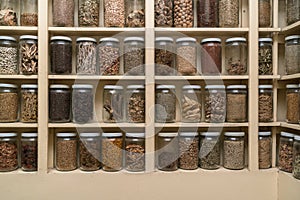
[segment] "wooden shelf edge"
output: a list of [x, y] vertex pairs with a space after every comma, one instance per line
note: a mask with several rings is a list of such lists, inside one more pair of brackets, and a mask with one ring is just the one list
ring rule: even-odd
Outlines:
[[38, 77], [38, 75], [0, 75], [0, 79], [37, 79]]
[[51, 79], [56, 79], [60, 80], [64, 79], [69, 80], [144, 80], [145, 78], [145, 76], [106, 76], [94, 75], [96, 76], [90, 75], [92, 76], [84, 75], [48, 75], [48, 78]]
[[0, 26], [0, 31], [37, 31], [38, 29], [38, 27], [22, 26]]
[[259, 79], [264, 80], [269, 80], [270, 78], [270, 80], [274, 79], [278, 80], [282, 77], [279, 75], [259, 75]]
[[221, 28], [217, 27], [211, 28], [200, 27], [186, 28], [166, 27], [157, 27], [153, 29], [158, 32], [172, 31], [173, 32], [248, 32], [249, 30], [249, 28], [248, 27], [242, 28], [244, 27], [238, 28]]
[[281, 28], [259, 28], [259, 32], [280, 32], [281, 30]]
[[249, 123], [245, 122], [247, 123], [183, 123], [177, 122], [175, 123], [155, 123], [155, 127], [160, 128], [175, 128], [179, 127], [188, 128], [195, 128], [193, 127], [201, 128], [218, 127], [248, 127], [249, 125]]
[[0, 172], [0, 176], [7, 175], [17, 175], [15, 174], [20, 175], [28, 175], [26, 176], [38, 175], [38, 171], [23, 171], [23, 170], [19, 168], [19, 169], [13, 171], [7, 172]]
[[274, 122], [262, 123], [263, 122], [259, 123], [259, 126], [272, 127], [278, 127], [282, 124], [279, 122]]
[[281, 80], [285, 80], [298, 79], [300, 78], [300, 73], [296, 73], [298, 74], [286, 75], [281, 76]]
[[90, 123], [84, 124], [66, 123], [48, 123], [48, 127], [51, 128], [120, 128], [144, 128], [145, 126], [145, 124], [143, 123]]
[[298, 124], [290, 124], [285, 122], [281, 122], [281, 127], [286, 128], [297, 130], [300, 130], [300, 125]]
[[204, 76], [200, 75], [198, 76], [155, 76], [155, 80], [205, 80], [203, 81], [208, 80], [241, 80], [241, 79], [245, 80], [249, 79], [249, 76], [247, 75], [238, 75], [234, 76], [229, 75], [213, 76]]
[[12, 123], [0, 123], [0, 128], [36, 128], [38, 127], [37, 123], [25, 123], [19, 122], [16, 122]]
[[283, 28], [282, 29], [283, 34], [284, 33], [293, 31], [295, 28], [295, 30], [299, 28], [300, 30], [300, 21], [299, 21], [297, 22], [296, 22], [290, 25]]

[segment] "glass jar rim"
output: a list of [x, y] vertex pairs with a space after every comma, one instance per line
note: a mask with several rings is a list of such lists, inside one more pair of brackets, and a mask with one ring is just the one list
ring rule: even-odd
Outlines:
[[174, 42], [173, 38], [169, 37], [157, 37], [156, 39], [155, 37], [155, 42], [165, 41], [168, 42]]
[[71, 37], [63, 36], [53, 36], [53, 38], [52, 36], [50, 40], [52, 41], [59, 40], [69, 41], [72, 42], [72, 38]]
[[133, 138], [145, 138], [145, 133], [126, 133], [126, 135], [125, 133], [126, 137]]
[[59, 137], [75, 137], [76, 135], [76, 133], [56, 133], [56, 136]]
[[8, 36], [0, 36], [0, 40], [8, 40], [16, 42], [16, 39], [14, 37]]
[[17, 133], [16, 133], [10, 132], [12, 133], [0, 133], [0, 138], [9, 137], [16, 137], [17, 135]]
[[135, 41], [144, 42], [144, 38], [142, 37], [126, 37], [124, 40], [124, 42], [130, 42]]
[[246, 38], [242, 37], [234, 37], [232, 38], [228, 38], [226, 41], [226, 43], [235, 42], [245, 42], [248, 40]]
[[271, 134], [271, 132], [269, 131], [262, 131], [257, 134], [260, 136], [270, 136]]
[[300, 35], [292, 35], [285, 37], [285, 41], [296, 39], [300, 39]]
[[221, 43], [221, 39], [219, 38], [206, 38], [202, 40], [201, 43], [202, 44], [208, 42], [216, 42]]
[[240, 137], [245, 136], [245, 132], [225, 132], [224, 134], [225, 136]]
[[245, 89], [248, 87], [245, 85], [231, 85], [227, 86], [227, 89]]
[[14, 84], [12, 84], [0, 83], [0, 87], [5, 88], [17, 88], [18, 86]]
[[68, 89], [71, 87], [67, 85], [57, 84], [52, 84], [51, 86], [50, 84], [50, 89]]
[[184, 85], [182, 88], [183, 90], [188, 89], [186, 90], [193, 89], [197, 89], [195, 90], [200, 89], [201, 89], [201, 86], [199, 85]]
[[19, 39], [22, 40], [38, 40], [38, 36], [32, 35], [22, 35], [22, 37], [21, 35]]
[[71, 88], [76, 89], [93, 89], [93, 85], [85, 84], [75, 84], [71, 86], [73, 87]]
[[176, 43], [185, 42], [196, 42], [196, 39], [192, 37], [181, 37], [183, 38], [178, 38], [176, 41]]
[[280, 135], [284, 137], [294, 138], [294, 134], [286, 132], [281, 132], [281, 134]]
[[79, 136], [82, 137], [100, 137], [100, 133], [89, 133], [85, 132], [87, 133], [80, 133]]
[[123, 88], [123, 86], [117, 85], [106, 85], [105, 84], [104, 89], [111, 89], [122, 90]]
[[38, 85], [36, 84], [23, 84], [22, 86], [21, 84], [21, 89], [37, 89], [38, 87]]
[[92, 42], [96, 43], [98, 41], [94, 38], [88, 37], [80, 37], [76, 39], [76, 42]]
[[21, 137], [27, 138], [36, 137], [39, 135], [36, 133], [23, 133], [22, 132]]
[[102, 38], [98, 41], [101, 42], [115, 42], [119, 43], [119, 40], [117, 38], [109, 37], [104, 37], [106, 38]]

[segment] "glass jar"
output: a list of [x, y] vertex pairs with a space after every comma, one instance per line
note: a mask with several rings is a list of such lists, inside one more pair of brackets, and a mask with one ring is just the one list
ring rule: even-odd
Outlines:
[[259, 96], [258, 100], [259, 108], [259, 122], [273, 122], [273, 86], [271, 85], [259, 85]]
[[176, 114], [176, 103], [175, 86], [173, 85], [158, 85], [157, 87], [156, 85], [155, 104], [155, 116], [156, 122], [162, 122], [160, 123], [167, 122], [175, 122]]
[[234, 38], [230, 38], [226, 40], [225, 53], [226, 72], [230, 75], [242, 75], [247, 74], [248, 70], [247, 65], [247, 59], [248, 55], [246, 38], [238, 37]]
[[172, 132], [174, 133], [164, 133], [162, 132], [158, 134], [157, 146], [156, 157], [157, 167], [159, 170], [168, 171], [174, 171], [178, 169], [179, 148], [178, 133]]
[[273, 74], [272, 53], [273, 55], [272, 48], [272, 42], [273, 42], [272, 38], [259, 38], [259, 75], [271, 75]]
[[93, 85], [75, 84], [72, 87], [73, 90], [72, 95], [72, 110], [73, 122], [76, 123], [87, 123], [92, 121], [93, 119], [94, 111], [93, 113], [94, 107], [94, 100]]
[[143, 0], [127, 0], [125, 5], [126, 15], [126, 27], [145, 27], [145, 1]]
[[287, 84], [286, 87], [286, 109], [287, 107], [286, 116], [286, 121], [289, 123], [299, 123], [300, 111], [300, 106], [299, 108], [300, 102], [300, 90], [299, 85], [295, 84]]
[[16, 122], [18, 119], [18, 98], [17, 85], [9, 84], [4, 84], [0, 83], [0, 122]]
[[99, 0], [79, 0], [78, 9], [78, 21], [79, 27], [98, 27], [99, 25], [99, 10], [100, 12], [99, 5]]
[[176, 40], [176, 58], [177, 70], [179, 75], [196, 75], [197, 73], [197, 54], [196, 39], [194, 38], [188, 37], [184, 37]]
[[123, 86], [113, 85], [106, 85], [104, 86], [103, 99], [103, 121], [108, 123], [113, 122], [121, 122], [123, 121], [124, 113], [124, 106], [123, 102], [125, 101], [124, 95]]
[[49, 98], [49, 121], [52, 122], [69, 122], [70, 120], [70, 116], [71, 110], [70, 112], [71, 106], [71, 94], [70, 87], [67, 85], [61, 85], [53, 84], [55, 85], [50, 85]]
[[145, 70], [144, 66], [145, 60], [145, 49], [144, 38], [140, 37], [128, 37], [124, 39], [124, 73], [127, 75], [139, 75], [141, 76], [145, 74]]
[[22, 26], [38, 26], [38, 0], [23, 0], [21, 1], [20, 2], [21, 9], [20, 24]]
[[7, 75], [14, 75], [18, 74], [18, 45], [15, 38], [8, 36], [0, 36], [0, 61], [1, 59], [0, 66], [0, 74]]
[[21, 166], [22, 170], [27, 171], [37, 171], [38, 161], [38, 146], [37, 133], [22, 133], [21, 136], [22, 136], [21, 141]]
[[124, 27], [125, 23], [125, 1], [123, 0], [104, 0], [104, 26], [107, 27]]
[[76, 133], [56, 133], [55, 157], [55, 168], [60, 171], [68, 171], [75, 170], [77, 167], [77, 140]]
[[213, 170], [217, 169], [221, 166], [220, 161], [221, 163], [220, 142], [220, 133], [218, 132], [204, 132], [200, 134], [200, 143], [199, 162], [200, 168], [204, 169]]
[[239, 25], [239, 0], [219, 0], [219, 26], [222, 27], [238, 27]]
[[155, 75], [159, 75], [163, 76], [168, 75], [174, 75], [177, 73], [176, 72], [174, 68], [175, 67], [174, 62], [174, 51], [175, 53], [174, 40], [170, 37], [157, 37], [155, 40]]
[[158, 27], [172, 27], [173, 25], [173, 0], [155, 0], [155, 6], [154, 4], [155, 10], [155, 26]]
[[244, 168], [245, 166], [245, 143], [244, 139], [245, 133], [243, 132], [225, 132], [223, 151], [224, 155], [223, 156], [223, 164], [225, 168], [233, 170], [239, 170]]
[[199, 85], [184, 85], [182, 88], [181, 108], [181, 121], [184, 122], [199, 122], [201, 121], [202, 113], [202, 105], [201, 86]]
[[0, 26], [17, 26], [18, 24], [19, 1], [17, 0], [3, 0], [1, 1], [0, 10], [0, 14], [1, 12], [0, 19]]
[[292, 174], [293, 172], [293, 177], [298, 178], [296, 179], [300, 179], [300, 136], [294, 136], [293, 153], [293, 169]]
[[199, 162], [198, 156], [199, 154], [199, 136], [197, 132], [181, 132], [179, 136], [179, 155], [178, 166], [180, 169], [189, 170], [193, 170], [198, 168]]
[[92, 75], [96, 75], [97, 72], [96, 67], [96, 48], [97, 44], [96, 39], [87, 37], [79, 37], [81, 38], [77, 38], [76, 43], [77, 58], [76, 61], [76, 70], [77, 74]]
[[102, 136], [102, 158], [103, 170], [106, 171], [111, 172], [118, 171], [122, 169], [123, 155], [123, 140], [122, 133], [103, 133]]
[[126, 103], [127, 103], [126, 109], [127, 113], [127, 122], [140, 123], [144, 123], [145, 121], [145, 89], [144, 85], [128, 85], [126, 94], [127, 93], [126, 97], [127, 99]]
[[293, 134], [285, 132], [281, 132], [279, 143], [278, 162], [279, 171], [280, 170], [287, 172], [292, 173], [293, 165], [293, 145], [294, 139], [293, 141], [294, 136]]
[[33, 35], [22, 35], [24, 36], [20, 36], [19, 49], [19, 70], [20, 74], [30, 75], [34, 74], [38, 74], [38, 37]]
[[259, 141], [258, 145], [259, 157], [259, 169], [267, 169], [272, 167], [272, 139], [271, 132], [259, 132]]
[[119, 40], [115, 38], [101, 38], [99, 42], [97, 49], [98, 49], [97, 56], [98, 61], [98, 65], [100, 69], [100, 75], [119, 75], [120, 73], [120, 47]]
[[60, 36], [53, 36], [55, 37], [51, 37], [50, 47], [51, 73], [56, 74], [71, 74], [72, 70], [72, 40], [70, 37]]
[[202, 74], [207, 75], [218, 75], [222, 73], [222, 50], [221, 39], [217, 38], [206, 38], [201, 41], [201, 66]]
[[18, 147], [17, 134], [15, 133], [0, 133], [0, 172], [7, 172], [15, 170], [18, 168]]
[[287, 0], [286, 3], [287, 22], [287, 25], [290, 25], [300, 20], [300, 4], [299, 0]]
[[271, 0], [259, 0], [259, 27], [271, 27], [272, 25], [272, 4]]
[[286, 43], [285, 44], [285, 60], [286, 74], [293, 74], [300, 73], [300, 58], [299, 60], [300, 54], [300, 35], [293, 35], [285, 38]]
[[183, 0], [185, 1], [178, 0], [174, 0], [174, 11], [173, 9], [174, 15], [174, 27], [191, 28], [193, 27], [194, 17], [193, 0]]
[[59, 0], [53, 0], [52, 5], [52, 20], [53, 26], [60, 27], [73, 27], [74, 25], [74, 17], [75, 5], [75, 1], [73, 0], [63, 0], [65, 1]]
[[242, 122], [246, 122], [247, 120], [247, 110], [248, 106], [247, 101], [247, 89], [246, 85], [229, 85], [231, 86], [227, 86], [227, 95], [226, 102], [227, 100], [226, 113], [226, 121], [229, 122], [237, 123]]
[[218, 8], [219, 1], [217, 0], [197, 0], [197, 19], [198, 27], [218, 27], [219, 25], [219, 6]]
[[21, 86], [21, 114], [20, 121], [23, 122], [37, 122], [38, 116], [38, 85], [34, 84], [24, 84], [22, 85]]
[[126, 133], [125, 146], [125, 169], [129, 171], [135, 172], [144, 171], [145, 169], [145, 133]]
[[223, 85], [208, 85], [206, 86], [205, 87], [205, 99], [204, 103], [205, 118], [205, 122], [214, 123], [221, 123], [225, 122], [226, 112], [226, 95], [225, 86]]
[[100, 169], [101, 165], [100, 160], [101, 142], [100, 137], [100, 133], [80, 133], [79, 136], [80, 136], [79, 143], [79, 166], [80, 170], [87, 171], [95, 171], [99, 169]]

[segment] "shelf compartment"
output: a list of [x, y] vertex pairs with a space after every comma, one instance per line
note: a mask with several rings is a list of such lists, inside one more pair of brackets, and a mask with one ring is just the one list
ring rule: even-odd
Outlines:
[[63, 80], [98, 80], [145, 80], [145, 76], [106, 76], [94, 75], [96, 76], [90, 75], [92, 76], [86, 75], [48, 75], [48, 78], [51, 79], [56, 80], [54, 79]]
[[0, 79], [38, 79], [38, 75], [0, 75]]
[[249, 30], [249, 28], [155, 28], [155, 32], [159, 34], [159, 33], [170, 32], [176, 32], [191, 36], [230, 36], [239, 36], [247, 34]]
[[285, 34], [299, 33], [300, 29], [300, 21], [296, 22], [290, 25], [283, 28], [282, 29], [282, 33]]
[[36, 35], [38, 31], [38, 28], [36, 27], [19, 26], [18, 26], [0, 26], [0, 33], [3, 34], [14, 35], [18, 35], [31, 34]]
[[0, 123], [0, 128], [36, 128], [38, 127], [37, 123], [25, 123], [19, 122], [16, 122], [12, 123]]
[[286, 128], [297, 130], [300, 130], [300, 125], [298, 124], [290, 124], [285, 122], [281, 122], [281, 127]]
[[218, 127], [248, 127], [249, 123], [245, 122], [246, 123], [185, 123], [178, 122], [174, 123], [155, 123], [155, 127], [160, 128], [175, 128], [179, 127], [186, 128], [194, 128], [196, 127], [201, 128]]
[[48, 126], [50, 128], [87, 128], [117, 128], [121, 127], [126, 128], [144, 128], [145, 126], [145, 124], [143, 123], [88, 123], [84, 124], [66, 123], [49, 123]]
[[281, 80], [287, 80], [296, 79], [300, 79], [300, 73], [296, 73], [298, 74], [287, 75], [283, 75], [281, 78]]
[[208, 80], [248, 80], [249, 78], [249, 76], [247, 75], [234, 75], [236, 76], [230, 75], [212, 76], [203, 76], [199, 75], [201, 76], [155, 76], [155, 80], [205, 80], [203, 81]]

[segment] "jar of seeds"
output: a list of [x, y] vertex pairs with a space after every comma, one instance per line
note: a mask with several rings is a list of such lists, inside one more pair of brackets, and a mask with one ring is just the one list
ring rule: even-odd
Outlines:
[[20, 0], [20, 5], [21, 9], [20, 10], [21, 14], [20, 19], [20, 25], [23, 26], [38, 26], [38, 0], [22, 0], [21, 2]]
[[146, 170], [145, 169], [145, 133], [126, 133], [125, 146], [125, 169], [128, 171], [137, 172]]
[[145, 70], [144, 66], [145, 60], [145, 49], [144, 38], [140, 37], [128, 37], [124, 39], [124, 73], [127, 75], [141, 75], [141, 76], [145, 74]]
[[300, 102], [300, 90], [299, 85], [295, 84], [287, 84], [286, 87], [286, 121], [289, 123], [299, 123], [300, 111], [300, 106], [299, 108]]
[[59, 0], [53, 0], [52, 5], [52, 20], [53, 26], [60, 27], [73, 27], [74, 25], [74, 17], [75, 5], [75, 1], [73, 0], [63, 0], [65, 1]]
[[18, 15], [19, 7], [19, 1], [17, 0], [3, 0], [1, 1], [0, 10], [0, 26], [17, 26], [18, 24], [18, 19], [19, 13]]
[[297, 178], [295, 179], [300, 179], [300, 136], [294, 136], [293, 153], [293, 169], [292, 174], [293, 172], [293, 177]]
[[199, 122], [201, 121], [202, 111], [202, 105], [201, 86], [199, 85], [184, 85], [182, 88], [181, 108], [181, 121], [184, 122]]
[[55, 168], [60, 171], [68, 171], [75, 170], [77, 167], [77, 140], [76, 133], [56, 133], [55, 150]]
[[38, 161], [38, 148], [37, 133], [22, 133], [21, 136], [21, 166], [22, 170], [27, 171], [37, 171]]
[[94, 75], [96, 75], [97, 72], [96, 67], [96, 48], [97, 44], [96, 39], [87, 37], [79, 37], [81, 38], [77, 38], [76, 43], [77, 41], [76, 47], [77, 55], [76, 62], [77, 60], [76, 69], [77, 74]]
[[[8, 36], [0, 36], [0, 74], [7, 75], [13, 75], [18, 74], [18, 45], [15, 38]], [[1, 14], [0, 17], [1, 19]]]
[[15, 133], [0, 133], [0, 172], [7, 172], [15, 170], [18, 168], [18, 147], [17, 134]]
[[126, 109], [127, 113], [127, 122], [140, 123], [144, 123], [145, 121], [145, 89], [144, 85], [129, 85], [127, 88], [127, 93], [126, 97], [127, 99], [126, 103], [127, 103]]
[[175, 86], [173, 85], [158, 85], [157, 87], [156, 85], [155, 104], [155, 118], [156, 122], [162, 122], [160, 123], [169, 122], [175, 122], [176, 114], [176, 103]]
[[207, 75], [218, 75], [222, 73], [222, 50], [221, 39], [217, 38], [206, 38], [201, 41], [201, 66], [202, 74]]
[[125, 25], [125, 1], [123, 0], [104, 0], [104, 26], [107, 27], [124, 27]]
[[99, 5], [99, 0], [79, 0], [78, 7], [78, 23], [80, 27], [98, 27], [99, 25], [99, 10], [100, 12]]
[[272, 38], [259, 38], [259, 75], [272, 75], [273, 73], [272, 54], [273, 54], [272, 49], [272, 42], [273, 42]]
[[239, 0], [219, 0], [219, 26], [222, 27], [238, 27], [239, 25]]
[[227, 95], [226, 102], [227, 100], [226, 113], [226, 121], [229, 122], [237, 123], [242, 122], [246, 122], [247, 120], [247, 114], [248, 114], [247, 110], [248, 106], [247, 101], [247, 89], [246, 85], [229, 85], [231, 86], [227, 86]]
[[157, 37], [155, 40], [155, 75], [161, 76], [170, 75], [174, 75], [176, 74], [176, 70], [173, 68], [175, 67], [174, 62], [174, 54], [175, 50], [174, 43], [173, 39], [170, 37]]
[[37, 122], [38, 116], [38, 86], [35, 84], [24, 84], [22, 85], [21, 86], [21, 117], [20, 121], [23, 122]]
[[286, 74], [293, 74], [300, 73], [300, 58], [299, 60], [300, 54], [300, 35], [293, 35], [285, 38], [285, 60]]
[[273, 86], [271, 85], [259, 85], [259, 97], [258, 101], [259, 107], [259, 122], [272, 122], [273, 120]]
[[177, 70], [179, 75], [196, 75], [197, 73], [197, 54], [196, 39], [194, 38], [188, 37], [184, 37], [182, 38], [178, 38], [176, 41], [176, 58]]
[[259, 169], [267, 169], [272, 167], [272, 139], [271, 132], [259, 132], [259, 141], [258, 145], [259, 153]]
[[189, 28], [193, 27], [194, 17], [194, 9], [193, 0], [174, 0], [174, 10], [173, 8], [174, 16], [174, 27], [178, 27]]
[[125, 100], [124, 95], [123, 86], [113, 85], [106, 85], [104, 86], [103, 99], [103, 121], [108, 123], [113, 122], [121, 122], [123, 121], [124, 113], [124, 102]]
[[120, 73], [120, 47], [119, 40], [115, 38], [101, 38], [99, 42], [97, 49], [98, 49], [97, 56], [98, 61], [98, 65], [100, 69], [100, 75], [119, 75]]
[[22, 35], [24, 36], [20, 36], [19, 49], [19, 68], [20, 74], [30, 75], [33, 74], [37, 74], [38, 72], [38, 38], [37, 36], [29, 35]]
[[17, 85], [9, 84], [4, 84], [0, 83], [0, 122], [16, 122], [18, 119], [18, 100]]
[[219, 9], [218, 5], [219, 1], [217, 0], [197, 0], [197, 19], [198, 27], [218, 27], [219, 25]]
[[278, 164], [279, 170], [281, 170], [287, 172], [292, 173], [293, 165], [293, 149], [294, 135], [290, 133], [285, 132], [281, 132], [280, 136], [279, 145], [278, 160]]
[[259, 27], [271, 27], [272, 25], [272, 1], [270, 0], [260, 0], [258, 1], [259, 5]]
[[287, 15], [286, 17], [287, 21], [287, 25], [290, 25], [300, 20], [300, 2], [296, 0], [287, 0], [286, 3], [286, 11]]
[[189, 170], [193, 170], [198, 168], [199, 161], [198, 157], [199, 153], [199, 139], [198, 135], [200, 135], [196, 132], [181, 132], [179, 136], [179, 155], [178, 165], [180, 169]]
[[123, 138], [122, 133], [103, 133], [102, 136], [102, 158], [103, 170], [105, 171], [112, 172], [119, 171], [122, 169], [123, 155]]
[[126, 17], [126, 27], [145, 27], [145, 1], [143, 0], [127, 0], [125, 6], [126, 14], [125, 19]]
[[224, 142], [223, 147], [223, 154], [224, 152], [223, 159], [223, 164], [225, 168], [233, 170], [239, 170], [244, 168], [245, 166], [245, 142], [244, 138], [245, 134], [244, 132], [225, 132]]
[[173, 0], [155, 0], [155, 26], [158, 27], [172, 27], [173, 25]]

